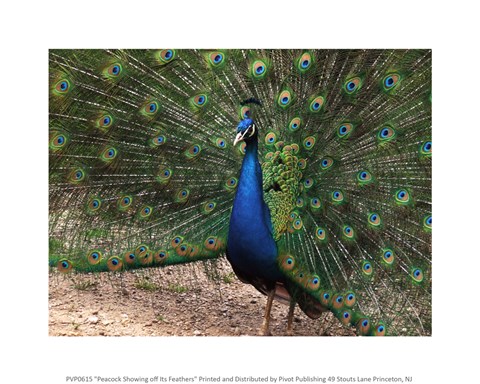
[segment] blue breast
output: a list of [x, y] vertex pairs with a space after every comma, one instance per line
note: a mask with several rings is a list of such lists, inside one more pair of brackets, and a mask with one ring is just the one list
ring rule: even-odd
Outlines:
[[228, 240], [227, 245], [229, 260], [234, 268], [239, 271], [246, 277], [259, 278], [274, 282], [283, 279], [276, 262], [278, 251], [272, 233], [272, 227], [269, 210], [263, 199], [262, 178], [262, 172], [257, 156], [258, 145], [256, 141], [248, 144], [242, 166], [238, 185], [230, 220]]

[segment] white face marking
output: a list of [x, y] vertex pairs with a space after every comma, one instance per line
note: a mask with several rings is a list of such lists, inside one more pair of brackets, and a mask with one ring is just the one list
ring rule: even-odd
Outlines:
[[[234, 146], [240, 141], [242, 141], [249, 130], [251, 128], [247, 128], [244, 132], [240, 132], [237, 134], [233, 144]], [[255, 134], [256, 127], [254, 123], [251, 127], [253, 128], [252, 131], [252, 133], [248, 136], [251, 137]]]
[[253, 127], [252, 132], [249, 137], [251, 137], [255, 134], [256, 128], [256, 126], [253, 122], [252, 129]]

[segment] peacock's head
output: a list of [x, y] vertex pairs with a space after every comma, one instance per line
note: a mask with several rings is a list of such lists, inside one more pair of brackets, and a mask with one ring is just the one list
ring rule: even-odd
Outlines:
[[245, 141], [247, 144], [257, 138], [258, 133], [255, 122], [250, 118], [245, 118], [238, 124], [237, 129], [237, 134], [234, 141], [234, 146], [241, 141]]

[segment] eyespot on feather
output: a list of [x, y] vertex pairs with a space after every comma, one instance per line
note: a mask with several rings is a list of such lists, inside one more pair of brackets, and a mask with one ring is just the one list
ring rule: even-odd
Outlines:
[[68, 178], [71, 183], [73, 184], [77, 184], [81, 183], [86, 180], [86, 175], [85, 171], [81, 168], [74, 168], [70, 173]]
[[344, 299], [343, 295], [339, 294], [335, 294], [332, 299], [332, 305], [333, 309], [338, 310], [340, 310], [344, 305]]
[[317, 227], [315, 232], [316, 236], [316, 238], [322, 242], [326, 241], [327, 237], [327, 234], [325, 229], [321, 227]]
[[316, 140], [314, 136], [307, 136], [303, 141], [303, 146], [306, 150], [310, 150], [314, 147]]
[[310, 102], [309, 107], [310, 112], [315, 113], [319, 113], [322, 108], [325, 102], [325, 100], [323, 96], [317, 96]]
[[397, 87], [401, 79], [401, 78], [400, 74], [396, 73], [390, 73], [392, 74], [387, 74], [383, 79], [382, 83], [384, 91], [391, 91]]
[[410, 194], [408, 190], [404, 188], [401, 188], [396, 191], [394, 196], [395, 198], [395, 202], [399, 205], [408, 205], [412, 202]]
[[173, 173], [171, 169], [167, 167], [163, 166], [161, 166], [158, 171], [156, 178], [157, 181], [161, 184], [167, 184], [169, 181]]
[[142, 108], [142, 114], [147, 117], [154, 117], [159, 111], [160, 104], [155, 100], [150, 100], [149, 102], [148, 100]]
[[117, 157], [118, 153], [117, 149], [113, 147], [106, 147], [102, 152], [100, 155], [100, 161], [101, 159], [104, 163], [108, 164], [112, 163], [115, 159]]
[[101, 251], [97, 249], [95, 250], [93, 250], [87, 253], [86, 258], [89, 264], [92, 265], [97, 265], [101, 260], [103, 256]]
[[307, 283], [305, 288], [309, 291], [312, 292], [314, 292], [320, 289], [320, 279], [318, 275], [312, 275], [308, 277]]
[[358, 172], [356, 178], [358, 185], [362, 186], [370, 184], [374, 182], [374, 179], [371, 173], [367, 170], [362, 170]]
[[412, 268], [411, 275], [411, 277], [415, 283], [420, 283], [423, 281], [424, 277], [424, 275], [422, 269], [418, 268]]
[[348, 292], [344, 295], [345, 301], [345, 305], [350, 308], [353, 307], [356, 301], [356, 297], [354, 293], [352, 292]]
[[321, 160], [320, 165], [320, 167], [322, 171], [325, 171], [331, 168], [334, 163], [334, 160], [330, 157], [325, 157]]
[[128, 251], [124, 253], [124, 257], [123, 257], [125, 264], [131, 266], [135, 264], [136, 262], [136, 256], [134, 251]]
[[123, 67], [121, 63], [117, 62], [111, 64], [104, 68], [102, 72], [103, 76], [107, 79], [113, 80], [118, 78], [122, 76], [121, 75], [123, 71]]
[[426, 232], [431, 232], [432, 228], [432, 215], [429, 214], [423, 218], [423, 227]]
[[378, 227], [383, 223], [379, 214], [375, 212], [371, 212], [373, 213], [369, 213], [368, 218], [368, 224], [373, 227]]
[[208, 54], [208, 62], [212, 68], [218, 68], [222, 67], [225, 63], [225, 54], [219, 51], [215, 51]]
[[210, 214], [215, 208], [216, 207], [216, 203], [214, 201], [210, 201], [206, 203], [205, 203], [202, 208], [202, 213], [206, 214]]
[[225, 183], [225, 188], [230, 191], [235, 190], [235, 187], [236, 189], [238, 183], [238, 179], [235, 177], [230, 177]]
[[392, 265], [395, 259], [395, 255], [393, 250], [389, 248], [387, 248], [382, 250], [382, 261], [388, 265]]
[[125, 195], [120, 197], [119, 198], [117, 201], [117, 206], [120, 211], [125, 211], [131, 206], [133, 202], [133, 198], [129, 195]]
[[393, 127], [389, 126], [383, 126], [379, 131], [377, 135], [378, 142], [381, 144], [393, 141], [397, 136], [397, 133]]
[[386, 327], [383, 323], [379, 323], [374, 327], [373, 332], [373, 336], [385, 336], [386, 334]]
[[365, 260], [362, 264], [362, 271], [364, 275], [368, 277], [372, 276], [373, 272], [373, 267], [370, 261]]
[[280, 257], [279, 264], [280, 269], [287, 272], [290, 271], [292, 271], [295, 267], [295, 259], [293, 256], [289, 255], [284, 255]]
[[184, 203], [188, 200], [190, 193], [189, 189], [185, 188], [177, 191], [177, 192], [175, 195], [175, 201], [178, 203]]
[[265, 139], [265, 144], [270, 145], [272, 145], [276, 143], [277, 137], [275, 133], [274, 132], [270, 132], [266, 134]]
[[64, 78], [55, 83], [54, 87], [53, 88], [53, 94], [57, 96], [65, 95], [69, 92], [71, 88], [71, 84], [69, 80], [65, 78]]
[[357, 76], [349, 79], [344, 83], [344, 87], [343, 88], [346, 93], [350, 95], [351, 95], [359, 91], [363, 83], [361, 78]]
[[289, 123], [288, 128], [290, 131], [295, 132], [301, 127], [302, 123], [302, 121], [300, 117], [294, 117]]
[[339, 190], [334, 190], [333, 192], [332, 190], [331, 196], [332, 202], [335, 204], [340, 204], [344, 202], [345, 201], [345, 197], [343, 191]]
[[176, 51], [172, 49], [164, 49], [157, 51], [156, 55], [155, 55], [159, 63], [159, 64], [163, 65], [167, 64], [173, 60], [176, 56]]
[[175, 248], [179, 246], [183, 241], [183, 237], [178, 235], [171, 240], [171, 244], [172, 248]]
[[190, 160], [196, 158], [200, 155], [202, 149], [200, 145], [198, 144], [192, 144], [184, 153], [185, 157]]
[[268, 70], [268, 66], [266, 62], [262, 60], [255, 60], [252, 64], [251, 66], [250, 73], [253, 78], [257, 80], [265, 78], [267, 74]]
[[304, 52], [301, 56], [297, 58], [296, 62], [296, 66], [300, 73], [305, 73], [312, 67], [313, 59], [312, 55], [308, 52]]
[[358, 333], [362, 335], [367, 335], [370, 329], [370, 321], [368, 318], [364, 317], [358, 320], [356, 325]]
[[284, 90], [278, 95], [277, 100], [277, 105], [284, 109], [291, 105], [292, 101], [292, 95], [291, 91], [287, 90]]
[[168, 258], [168, 253], [166, 250], [162, 249], [157, 251], [153, 254], [153, 259], [156, 264], [161, 264], [165, 263]]
[[91, 197], [87, 202], [87, 213], [92, 214], [93, 214], [97, 213], [100, 209], [102, 205], [102, 200], [98, 197]]
[[111, 256], [107, 261], [107, 266], [110, 271], [118, 271], [122, 269], [123, 267], [123, 263], [121, 259], [117, 256]]
[[138, 210], [138, 215], [140, 219], [146, 219], [150, 217], [153, 211], [152, 207], [146, 205], [142, 207], [141, 207], [139, 211]]
[[193, 96], [190, 100], [191, 105], [197, 108], [202, 108], [206, 106], [209, 100], [207, 95], [202, 93], [203, 94], [200, 94]]
[[152, 147], [158, 147], [164, 145], [166, 142], [166, 137], [162, 134], [158, 134], [150, 138], [150, 143]]
[[72, 272], [73, 268], [73, 264], [67, 259], [62, 259], [58, 261], [57, 266], [58, 271], [62, 273], [67, 273]]
[[345, 310], [340, 313], [339, 313], [338, 317], [342, 324], [346, 326], [350, 324], [352, 317], [351, 313], [349, 310]]
[[328, 291], [324, 291], [320, 293], [319, 298], [320, 296], [320, 301], [323, 306], [327, 308], [330, 308], [332, 304], [332, 294]]
[[354, 127], [352, 123], [348, 123], [346, 122], [339, 125], [339, 127], [337, 129], [337, 136], [342, 139], [346, 139], [350, 137], [353, 131]]
[[53, 131], [50, 135], [49, 148], [54, 152], [56, 152], [62, 150], [66, 146], [69, 141], [69, 137], [65, 134], [61, 132], [55, 131]]

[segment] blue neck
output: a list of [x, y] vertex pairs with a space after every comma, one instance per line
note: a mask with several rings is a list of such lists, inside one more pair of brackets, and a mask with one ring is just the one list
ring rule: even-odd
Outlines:
[[258, 159], [258, 143], [256, 139], [247, 144], [246, 150], [241, 169], [237, 190], [233, 205], [230, 221], [228, 241], [227, 247], [230, 261], [233, 267], [253, 276], [276, 281], [282, 277], [276, 265], [277, 249], [272, 233], [272, 227], [269, 209], [263, 199], [262, 172]]
[[246, 150], [241, 169], [238, 187], [233, 206], [233, 210], [237, 215], [253, 218], [257, 218], [259, 214], [263, 211], [265, 204], [263, 200], [262, 175], [262, 171], [258, 159], [258, 144], [257, 139], [246, 145]]

